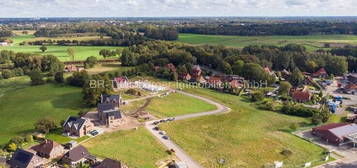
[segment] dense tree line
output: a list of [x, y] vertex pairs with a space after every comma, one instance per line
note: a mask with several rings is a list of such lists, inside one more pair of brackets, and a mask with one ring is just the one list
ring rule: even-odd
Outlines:
[[152, 41], [139, 45], [132, 46], [123, 50], [121, 58], [122, 65], [129, 66], [145, 65], [146, 66], [158, 66], [162, 67], [169, 63], [173, 64], [177, 67], [185, 66], [190, 67], [195, 64], [204, 65], [210, 68], [221, 71], [227, 74], [233, 74], [240, 75], [250, 80], [265, 80], [272, 81], [271, 76], [262, 68], [267, 67], [279, 71], [285, 69], [292, 72], [296, 71], [295, 78], [291, 80], [295, 85], [301, 83], [299, 75], [302, 72], [314, 72], [320, 68], [324, 67], [330, 74], [340, 75], [347, 72], [347, 62], [345, 57], [335, 56], [328, 53], [311, 53], [307, 52], [304, 46], [290, 44], [282, 47], [272, 46], [248, 46], [242, 49], [231, 48], [220, 46], [195, 46], [178, 43], [165, 42], [161, 41]]
[[206, 25], [208, 24], [199, 25], [179, 26], [178, 29], [180, 33], [208, 34], [213, 35], [237, 35], [246, 36], [269, 35], [301, 35], [324, 34], [357, 34], [357, 23], [343, 23], [321, 22], [299, 22], [295, 23], [279, 23], [261, 24], [257, 23], [239, 24], [240, 25], [227, 23], [225, 24], [214, 24]]
[[152, 27], [149, 27], [139, 30], [140, 31], [144, 32], [144, 36], [148, 38], [158, 40], [162, 40], [173, 41], [178, 39], [178, 31], [174, 28], [170, 27], [164, 28]]
[[353, 72], [357, 72], [357, 47], [351, 46], [346, 46], [342, 48], [335, 48], [330, 51], [332, 53], [330, 54], [342, 56], [347, 56], [347, 59], [349, 67], [349, 71]]
[[25, 53], [17, 53], [10, 51], [2, 50], [0, 53], [0, 64], [1, 66], [0, 71], [1, 69], [2, 78], [10, 78], [16, 76], [21, 76], [25, 74], [29, 74], [34, 71], [42, 72], [46, 72], [48, 75], [53, 76], [56, 72], [63, 71], [64, 65], [56, 56], [50, 55], [41, 56]]

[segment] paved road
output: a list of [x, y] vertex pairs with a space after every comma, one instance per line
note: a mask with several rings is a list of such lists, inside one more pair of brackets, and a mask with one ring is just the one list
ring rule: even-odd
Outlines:
[[[150, 121], [145, 123], [145, 127], [163, 144], [169, 149], [173, 149], [174, 150], [176, 155], [179, 159], [187, 164], [189, 168], [202, 168], [202, 166], [190, 157], [181, 147], [176, 144], [171, 140], [167, 140], [162, 138], [162, 136], [164, 136], [159, 134], [160, 131], [156, 131], [153, 129], [156, 125], [152, 124], [156, 121]], [[213, 101], [209, 99], [199, 96], [188, 93], [181, 91], [176, 91], [176, 92], [189, 96], [202, 100], [208, 103], [216, 106], [217, 108], [216, 110], [199, 113], [197, 113], [185, 115], [175, 117], [175, 120], [181, 120], [198, 117], [222, 113], [230, 111], [230, 108], [227, 107]]]

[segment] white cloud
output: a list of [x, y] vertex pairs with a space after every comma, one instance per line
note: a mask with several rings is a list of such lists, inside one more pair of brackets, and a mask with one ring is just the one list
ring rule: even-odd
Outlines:
[[78, 16], [100, 17], [111, 16], [117, 17], [126, 16], [308, 16], [313, 15], [317, 16], [336, 15], [357, 15], [357, 10], [353, 9], [357, 4], [356, 0], [0, 0], [0, 17], [40, 17], [69, 16], [73, 17]]

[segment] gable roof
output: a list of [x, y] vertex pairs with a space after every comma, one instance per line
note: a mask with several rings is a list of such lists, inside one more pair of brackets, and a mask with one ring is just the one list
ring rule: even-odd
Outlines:
[[128, 78], [125, 76], [121, 77], [117, 77], [113, 79], [118, 83], [123, 83], [128, 81]]
[[87, 149], [81, 145], [80, 145], [67, 152], [68, 153], [64, 156], [68, 159], [73, 162], [76, 162], [80, 160], [89, 156], [90, 155]]
[[298, 91], [294, 91], [292, 97], [293, 99], [298, 100], [304, 100], [306, 101], [310, 100], [311, 96], [311, 94], [307, 91], [302, 91], [296, 90]]
[[103, 111], [104, 114], [106, 118], [111, 117], [109, 116], [114, 116], [115, 119], [119, 119], [122, 118], [122, 115], [120, 111], [118, 110], [111, 110], [109, 111]]
[[45, 141], [38, 145], [32, 147], [31, 149], [32, 149], [37, 152], [46, 154], [50, 155], [50, 154], [54, 148], [58, 147], [59, 146], [61, 145], [51, 140], [45, 140]]
[[176, 72], [176, 67], [171, 63], [167, 64], [164, 66], [173, 72]]
[[97, 166], [94, 168], [122, 168], [122, 164], [121, 161], [117, 161], [112, 159], [107, 158], [105, 159]]
[[327, 130], [343, 126], [348, 125], [347, 123], [333, 123], [325, 125], [324, 125], [317, 127], [316, 127], [312, 129], [317, 131], [318, 130]]
[[30, 152], [18, 148], [13, 155], [12, 158], [9, 163], [11, 167], [24, 168], [28, 167], [30, 163], [34, 156], [34, 154]]
[[97, 108], [99, 112], [102, 112], [110, 110], [114, 110], [115, 108], [115, 104], [110, 102], [108, 103], [99, 103], [97, 104]]
[[319, 70], [313, 73], [313, 77], [314, 76], [327, 75], [327, 73], [325, 69], [324, 68], [320, 68]]
[[101, 99], [100, 103], [103, 103], [108, 102], [106, 103], [112, 102], [119, 103], [120, 101], [120, 96], [118, 95], [109, 95], [103, 94], [101, 95]]
[[329, 131], [341, 139], [345, 136], [352, 134], [357, 133], [357, 124], [349, 124], [347, 125], [346, 125], [330, 129]]
[[77, 117], [70, 116], [63, 125], [63, 127], [72, 128], [74, 128], [76, 130], [80, 130], [83, 125], [85, 122], [85, 120], [81, 118]]

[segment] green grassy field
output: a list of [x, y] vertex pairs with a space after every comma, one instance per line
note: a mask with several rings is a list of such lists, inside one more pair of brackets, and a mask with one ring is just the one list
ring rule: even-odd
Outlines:
[[[40, 46], [36, 46], [28, 45], [21, 46], [18, 44], [24, 41], [31, 41], [35, 39], [37, 39], [32, 35], [20, 35], [12, 38], [13, 42], [13, 46], [2, 46], [1, 45], [0, 50], [11, 50], [15, 52], [35, 53], [38, 54], [51, 54], [56, 56], [62, 61], [71, 61], [71, 58], [67, 55], [67, 50], [70, 46], [47, 46], [48, 49], [43, 53], [39, 50]], [[88, 57], [90, 56], [94, 56], [98, 58], [99, 59], [103, 59], [103, 57], [99, 55], [99, 51], [102, 49], [107, 49], [114, 50], [118, 48], [123, 48], [121, 47], [97, 46], [71, 46], [73, 47], [70, 47], [75, 49], [75, 60], [84, 60]], [[78, 39], [92, 38], [94, 37], [78, 37]]]
[[235, 47], [244, 47], [250, 45], [276, 45], [280, 46], [285, 45], [290, 43], [299, 44], [305, 45], [309, 50], [315, 50], [323, 47], [325, 43], [342, 44], [350, 44], [357, 45], [357, 36], [351, 35], [319, 35], [297, 36], [232, 36], [210, 35], [186, 34], [179, 34], [179, 41], [187, 43], [196, 44], [222, 45], [226, 46]]
[[154, 168], [159, 167], [155, 164], [160, 160], [168, 158], [169, 156], [161, 145], [145, 128], [142, 127], [137, 130], [121, 131], [114, 132], [101, 135], [88, 141], [83, 144], [91, 153], [101, 158], [106, 158], [106, 157], [122, 161], [132, 168]]
[[[5, 91], [1, 93], [0, 100], [0, 144], [6, 143], [11, 138], [15, 136], [28, 133], [34, 130], [34, 124], [39, 118], [48, 117], [54, 119], [59, 124], [61, 120], [65, 120], [70, 115], [76, 115], [83, 108], [82, 101], [81, 89], [79, 88], [64, 86], [58, 86], [50, 84], [28, 87], [28, 83], [20, 81], [28, 78], [16, 78], [11, 80], [13, 81], [2, 82], [1, 87]], [[22, 84], [18, 87], [13, 87], [18, 83]]]
[[[265, 164], [272, 163], [275, 161], [284, 161], [284, 167], [294, 168], [301, 167], [306, 162], [314, 161], [314, 165], [321, 163], [323, 149], [284, 131], [287, 130], [292, 123], [303, 123], [309, 121], [306, 119], [279, 114], [274, 112], [258, 110], [253, 107], [248, 103], [241, 100], [236, 96], [216, 92], [211, 90], [199, 89], [190, 89], [189, 92], [207, 97], [219, 102], [223, 103], [232, 109], [231, 113], [218, 115], [209, 116], [163, 124], [160, 127], [167, 132], [170, 137], [204, 167], [211, 168], [219, 167], [218, 160], [224, 159], [225, 163], [223, 167], [260, 167]], [[292, 155], [288, 157], [281, 154], [284, 149], [292, 151]]]
[[165, 97], [159, 98], [154, 98], [146, 109], [146, 111], [150, 112], [150, 113], [155, 115], [158, 117], [172, 117], [186, 114], [202, 112], [206, 111], [215, 110], [216, 108], [215, 106], [207, 103], [203, 101], [192, 97], [177, 93], [171, 93], [171, 94]]

